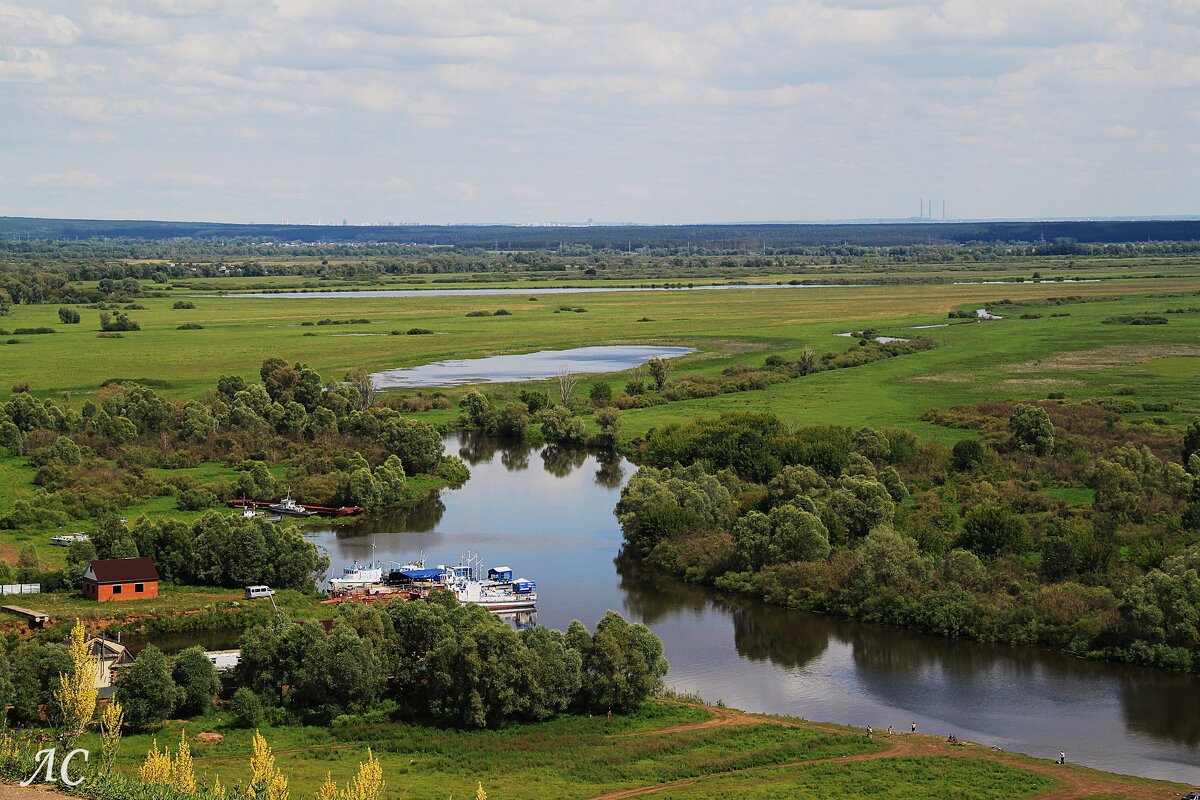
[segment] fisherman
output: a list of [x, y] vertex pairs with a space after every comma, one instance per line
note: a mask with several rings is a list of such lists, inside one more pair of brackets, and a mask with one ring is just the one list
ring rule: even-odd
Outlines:
[[888, 736], [890, 736], [894, 734], [893, 726], [889, 725], [887, 730]]
[[917, 724], [914, 720], [911, 725], [911, 733], [914, 734], [917, 732]]
[[1064, 751], [1060, 751], [1059, 761], [1057, 762], [1061, 765], [1064, 765], [1065, 763], [1066, 756]]
[[873, 738], [873, 728], [870, 724], [866, 728], [866, 734], [867, 738]]

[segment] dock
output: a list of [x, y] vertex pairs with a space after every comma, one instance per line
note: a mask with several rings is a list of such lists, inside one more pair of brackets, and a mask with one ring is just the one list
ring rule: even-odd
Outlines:
[[37, 611], [14, 605], [4, 605], [0, 607], [0, 611], [11, 613], [26, 618], [30, 628], [42, 628], [50, 619], [50, 615], [41, 611]]

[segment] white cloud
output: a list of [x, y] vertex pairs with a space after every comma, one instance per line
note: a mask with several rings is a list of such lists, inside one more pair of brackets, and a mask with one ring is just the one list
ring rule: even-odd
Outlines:
[[81, 30], [66, 15], [43, 12], [35, 7], [28, 7], [0, 2], [0, 42], [25, 46], [44, 45], [65, 45], [75, 41]]
[[[914, 193], [979, 196], [980, 214], [1105, 213], [1155, 175], [1156, 191], [1184, 212], [1200, 208], [1200, 168], [1194, 160], [1195, 94], [1200, 85], [1200, 0], [778, 0], [660, 4], [619, 0], [365, 0], [349, 4], [289, 0], [0, 0], [0, 71], [8, 132], [5, 155], [36, 174], [60, 174], [64, 163], [97, 173], [123, 175], [119, 185], [77, 184], [76, 194], [150, 216], [296, 218], [333, 214], [366, 220], [395, 215], [393, 198], [404, 196], [408, 219], [512, 219], [511, 208], [540, 209], [558, 219], [597, 217], [675, 221], [906, 213]], [[31, 209], [63, 202], [46, 183], [23, 183]], [[1098, 164], [1107, 169], [1080, 174], [1078, 164]], [[1030, 197], [1055, 206], [1031, 210]]]
[[165, 38], [168, 30], [164, 24], [152, 18], [127, 11], [117, 11], [101, 5], [95, 5], [90, 8], [86, 16], [86, 23], [88, 34], [99, 42], [115, 44], [151, 43]]
[[43, 49], [12, 46], [0, 46], [0, 83], [42, 83], [50, 80], [58, 73], [48, 52]]
[[24, 182], [29, 187], [45, 187], [53, 189], [91, 189], [100, 188], [105, 185], [105, 181], [96, 173], [83, 170], [62, 171], [39, 173], [27, 177]]

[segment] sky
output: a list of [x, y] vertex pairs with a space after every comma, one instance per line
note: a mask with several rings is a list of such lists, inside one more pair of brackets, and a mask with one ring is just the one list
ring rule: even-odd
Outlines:
[[290, 223], [633, 222], [646, 224], [915, 217], [929, 197], [936, 216], [981, 218], [1200, 215], [1200, 0], [799, 0], [792, 2], [710, 0], [0, 0], [0, 215]]

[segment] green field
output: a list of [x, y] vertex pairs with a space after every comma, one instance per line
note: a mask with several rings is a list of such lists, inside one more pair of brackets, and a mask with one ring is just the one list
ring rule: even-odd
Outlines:
[[[939, 345], [937, 350], [848, 370], [824, 373], [767, 389], [633, 411], [626, 415], [626, 432], [632, 434], [681, 416], [749, 408], [772, 410], [797, 423], [834, 423], [908, 426], [925, 438], [954, 438], [919, 421], [926, 409], [1001, 397], [1041, 397], [1058, 390], [1072, 399], [1112, 394], [1119, 386], [1135, 387], [1138, 401], [1184, 401], [1167, 419], [1177, 425], [1195, 407], [1200, 313], [1173, 314], [1165, 326], [1102, 325], [1106, 317], [1186, 306], [1200, 282], [1188, 277], [1134, 278], [1080, 284], [912, 285], [704, 292], [652, 292], [543, 296], [535, 302], [521, 296], [296, 299], [197, 297], [195, 310], [172, 310], [173, 298], [141, 299], [147, 310], [128, 312], [143, 328], [120, 339], [97, 339], [97, 312], [85, 310], [82, 325], [59, 325], [55, 306], [14, 306], [3, 328], [53, 326], [57, 334], [18, 336], [20, 344], [0, 346], [0, 386], [28, 381], [35, 393], [80, 397], [95, 393], [108, 378], [147, 378], [168, 381], [165, 393], [186, 399], [210, 391], [222, 373], [255, 377], [261, 360], [274, 356], [310, 364], [328, 378], [359, 366], [376, 370], [441, 360], [598, 344], [640, 342], [688, 345], [701, 351], [678, 361], [674, 375], [714, 375], [730, 364], [759, 364], [767, 354], [795, 357], [806, 344], [818, 352], [846, 350], [856, 342], [832, 334], [869, 327], [891, 335], [930, 335]], [[978, 308], [1005, 297], [1028, 303], [1066, 294], [1116, 299], [1063, 306], [1026, 307], [998, 322], [958, 324], [915, 331], [911, 327], [943, 324], [948, 310]], [[370, 325], [301, 326], [324, 319], [370, 318]], [[467, 318], [468, 311], [510, 309], [512, 316]], [[432, 336], [386, 335], [413, 327], [435, 330]], [[588, 313], [554, 313], [563, 304], [586, 307]], [[1019, 320], [1019, 312], [1042, 313], [1042, 319]], [[203, 330], [175, 330], [187, 322], [202, 324]], [[430, 421], [445, 421], [453, 413], [429, 414]], [[607, 378], [620, 387], [628, 375]]]
[[[858, 341], [833, 334], [868, 328], [893, 336], [925, 335], [937, 342], [935, 349], [744, 391], [625, 411], [622, 426], [626, 439], [678, 419], [741, 410], [772, 411], [791, 423], [909, 428], [923, 439], [950, 444], [974, 433], [924, 422], [928, 410], [997, 399], [1044, 398], [1053, 391], [1072, 401], [1120, 396], [1135, 403], [1124, 419], [1178, 429], [1200, 410], [1200, 313], [1194, 310], [1200, 283], [1191, 260], [1154, 259], [1071, 261], [1069, 274], [1107, 278], [1093, 282], [980, 284], [904, 283], [871, 286], [547, 295], [385, 298], [229, 298], [214, 294], [192, 298], [196, 309], [171, 308], [185, 290], [176, 286], [167, 297], [138, 299], [145, 309], [126, 312], [143, 327], [118, 339], [98, 338], [98, 311], [81, 308], [82, 324], [60, 325], [55, 305], [16, 305], [0, 323], [5, 330], [46, 326], [57, 333], [15, 336], [19, 344], [0, 344], [0, 387], [28, 381], [34, 393], [82, 402], [112, 377], [166, 381], [163, 393], [179, 399], [206, 396], [223, 373], [257, 380], [258, 365], [269, 356], [308, 363], [330, 380], [357, 366], [377, 370], [441, 360], [600, 344], [651, 343], [693, 346], [698, 352], [674, 361], [673, 376], [719, 376], [727, 366], [760, 365], [769, 354], [795, 359], [807, 345], [818, 353], [849, 351]], [[889, 276], [921, 281], [1055, 273], [1047, 264], [1019, 260], [969, 265], [970, 275], [955, 275], [959, 265], [903, 266]], [[0, 514], [34, 493], [33, 471], [22, 458], [0, 458]], [[195, 288], [328, 287], [329, 281], [282, 278], [195, 278]], [[157, 497], [125, 513], [192, 518], [196, 513], [177, 511], [172, 497]], [[479, 274], [393, 277], [385, 286], [435, 281], [487, 286]], [[46, 530], [0, 534], [0, 555], [13, 561], [16, 547], [29, 540], [42, 544]], [[1168, 324], [1140, 326], [1104, 323], [1109, 318], [1148, 312], [1166, 316]], [[947, 318], [947, 312], [987, 307], [1006, 318], [988, 323]], [[237, 474], [223, 464], [159, 472], [189, 473], [207, 482]], [[820, 269], [821, 279], [855, 280], [876, 268], [858, 266]], [[420, 418], [434, 425], [449, 425], [457, 411], [425, 411]], [[619, 391], [632, 375], [627, 372], [594, 377]], [[501, 283], [506, 286], [546, 285], [546, 276], [536, 274]], [[515, 396], [521, 384], [502, 384], [486, 388], [499, 399]], [[305, 322], [367, 318], [371, 324], [304, 326]], [[513, 312], [503, 317], [466, 317], [467, 312], [502, 308]], [[61, 564], [63, 549], [39, 547], [46, 562]], [[1045, 300], [1066, 295], [1090, 301], [1051, 306]], [[753, 280], [809, 279], [801, 273], [775, 274]], [[436, 335], [389, 335], [414, 327], [432, 329]], [[555, 312], [563, 305], [587, 308], [587, 313]], [[183, 323], [199, 323], [203, 330], [176, 330]], [[446, 389], [453, 400], [467, 389]], [[637, 284], [631, 279], [607, 281], [615, 285]], [[1008, 298], [1020, 306], [993, 305]]]
[[[261, 730], [276, 754], [277, 766], [288, 778], [292, 796], [310, 797], [327, 773], [343, 785], [370, 748], [382, 765], [387, 797], [414, 800], [473, 797], [480, 781], [492, 799], [615, 798], [646, 794], [674, 798], [948, 798], [1000, 800], [1041, 797], [1170, 797], [1182, 788], [1168, 783], [1128, 778], [1073, 766], [1062, 766], [976, 746], [953, 747], [935, 736], [866, 737], [858, 729], [656, 701], [629, 717], [565, 716], [544, 723], [509, 725], [499, 730], [461, 731], [401, 723], [347, 720], [330, 728], [268, 726]], [[228, 727], [220, 714], [186, 723], [170, 722], [156, 734], [126, 735], [117, 764], [118, 771], [131, 772], [140, 764], [153, 739], [173, 747], [186, 729], [198, 777], [208, 785], [218, 777], [227, 787], [245, 779], [252, 731]], [[195, 739], [201, 731], [219, 732], [225, 739], [216, 743]], [[99, 747], [94, 734], [79, 745]]]

